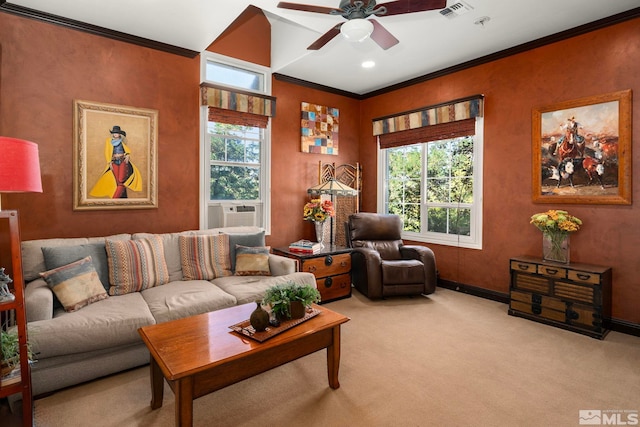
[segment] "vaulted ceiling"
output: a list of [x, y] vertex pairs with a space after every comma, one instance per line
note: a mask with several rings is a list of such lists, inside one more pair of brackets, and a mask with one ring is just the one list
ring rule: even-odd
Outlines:
[[[249, 5], [263, 9], [272, 26], [271, 66], [273, 72], [358, 95], [366, 95], [406, 81], [434, 74], [524, 48], [634, 17], [640, 17], [640, 8], [637, 0], [447, 0], [447, 11], [435, 10], [374, 18], [399, 40], [398, 44], [385, 50], [369, 39], [359, 43], [349, 42], [339, 34], [319, 50], [307, 50], [308, 46], [335, 25], [346, 21], [340, 16], [278, 8], [279, 0], [112, 0], [108, 1], [96, 0], [0, 0], [1, 8], [6, 11], [26, 15], [99, 33], [103, 30], [130, 35], [175, 47], [182, 53], [191, 51], [194, 55], [205, 50]], [[341, 0], [299, 0], [295, 2], [337, 9]], [[373, 68], [362, 68], [363, 61], [374, 61]], [[407, 3], [421, 3], [417, 0], [406, 0]]]

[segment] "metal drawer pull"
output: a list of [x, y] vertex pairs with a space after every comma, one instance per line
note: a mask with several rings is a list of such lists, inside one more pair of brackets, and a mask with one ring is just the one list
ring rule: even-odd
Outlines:
[[333, 259], [331, 255], [327, 255], [325, 258], [325, 262], [324, 260], [325, 265], [329, 266], [332, 265], [333, 261]]
[[592, 275], [586, 274], [576, 273], [576, 275], [579, 279], [587, 281], [591, 276]]
[[310, 265], [312, 266], [309, 266], [308, 270], [310, 271], [308, 272], [314, 273], [316, 271], [316, 267], [314, 265]]
[[342, 267], [348, 266], [347, 265], [348, 263], [346, 261], [342, 261], [340, 265]]
[[525, 271], [529, 269], [529, 265], [523, 264], [518, 264], [518, 268], [521, 270], [525, 270]]
[[553, 269], [545, 268], [545, 271], [549, 274], [557, 274], [558, 272], [558, 270], [557, 269]]
[[330, 277], [329, 277], [325, 279], [325, 283], [324, 283], [326, 288], [330, 288], [332, 286], [333, 282], [332, 278]]

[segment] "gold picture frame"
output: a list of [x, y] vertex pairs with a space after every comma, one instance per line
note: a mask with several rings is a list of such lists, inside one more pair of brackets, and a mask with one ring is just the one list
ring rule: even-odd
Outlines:
[[632, 203], [631, 183], [632, 179], [631, 133], [631, 89], [573, 100], [533, 109], [532, 120], [532, 194], [534, 203], [601, 204], [612, 204], [627, 205]]
[[[73, 182], [73, 210], [129, 209], [157, 208], [157, 142], [158, 110], [108, 104], [74, 99]], [[124, 136], [120, 145], [118, 139], [112, 144], [112, 136]]]

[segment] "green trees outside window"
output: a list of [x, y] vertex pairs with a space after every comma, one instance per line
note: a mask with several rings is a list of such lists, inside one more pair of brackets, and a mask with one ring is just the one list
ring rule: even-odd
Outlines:
[[236, 125], [214, 122], [209, 122], [208, 135], [211, 149], [210, 156], [210, 200], [258, 200], [260, 196], [261, 167], [260, 163], [261, 153], [261, 143], [264, 138], [262, 129], [255, 127]]
[[399, 215], [404, 219], [404, 231], [419, 233], [441, 233], [450, 235], [469, 236], [471, 232], [474, 203], [473, 185], [474, 181], [474, 139], [472, 135], [458, 138], [398, 147], [385, 150], [386, 158], [386, 190], [385, 200], [387, 212]]

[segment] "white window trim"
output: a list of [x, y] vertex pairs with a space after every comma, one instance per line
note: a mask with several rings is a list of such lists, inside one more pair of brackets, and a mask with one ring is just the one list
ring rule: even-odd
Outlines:
[[[200, 229], [208, 228], [208, 210], [211, 205], [219, 205], [224, 202], [209, 201], [210, 189], [203, 183], [209, 178], [210, 170], [208, 131], [207, 127], [208, 121], [208, 106], [201, 106], [200, 113], [200, 144], [199, 202], [200, 206], [199, 213], [199, 225]], [[271, 222], [271, 125], [270, 120], [264, 131], [265, 135], [264, 146], [261, 150], [261, 167], [262, 175], [260, 191], [261, 197], [260, 201], [224, 201], [225, 204], [249, 205], [262, 206], [262, 216], [261, 221], [267, 235], [270, 235]], [[206, 66], [208, 61], [213, 61], [264, 74], [264, 91], [255, 91], [230, 85], [223, 85], [231, 90], [235, 89], [246, 92], [252, 92], [271, 96], [271, 70], [267, 67], [230, 57], [206, 51], [201, 54], [201, 82], [207, 82], [219, 85], [219, 83], [206, 80]]]
[[[207, 51], [206, 51], [201, 54], [201, 73], [200, 82], [207, 82], [206, 77], [206, 68], [207, 62], [212, 61], [244, 69], [264, 75], [264, 87], [262, 91], [258, 91], [231, 85], [223, 85], [232, 90], [234, 89], [246, 92], [252, 92], [264, 95], [271, 95], [271, 69], [267, 67], [238, 59], [222, 55]], [[209, 81], [209, 83], [220, 85], [220, 83]]]
[[[473, 169], [474, 173], [473, 188], [476, 207], [472, 220], [471, 236], [449, 235], [442, 233], [434, 233], [430, 232], [420, 233], [403, 231], [401, 235], [403, 239], [420, 242], [482, 250], [483, 206], [483, 171], [484, 123], [482, 117], [477, 117], [475, 122], [474, 149], [474, 156]], [[377, 169], [378, 173], [377, 194], [377, 212], [385, 212], [384, 202], [387, 189], [387, 184], [385, 179], [386, 173], [386, 163], [384, 154], [380, 148], [378, 140], [377, 155]], [[421, 228], [427, 228], [422, 223]]]

